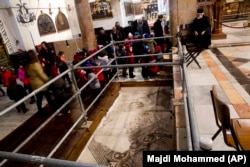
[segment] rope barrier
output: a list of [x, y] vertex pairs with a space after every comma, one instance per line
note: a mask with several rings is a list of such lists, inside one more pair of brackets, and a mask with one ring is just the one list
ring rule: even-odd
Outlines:
[[233, 28], [245, 28], [250, 27], [246, 25], [245, 27], [244, 25], [244, 23], [242, 27], [235, 27], [227, 25], [223, 23], [219, 22], [215, 19], [214, 20], [214, 21], [219, 23], [220, 24], [226, 27]]

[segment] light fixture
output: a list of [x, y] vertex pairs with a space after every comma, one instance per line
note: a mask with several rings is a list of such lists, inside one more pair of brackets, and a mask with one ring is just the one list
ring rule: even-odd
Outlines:
[[49, 5], [49, 14], [52, 15], [51, 4], [50, 2]]
[[16, 46], [18, 46], [20, 42], [18, 41], [20, 40], [16, 40]]
[[66, 46], [69, 47], [69, 44], [67, 40], [66, 41]]
[[69, 4], [67, 6], [67, 10], [70, 11], [71, 11], [71, 8]]

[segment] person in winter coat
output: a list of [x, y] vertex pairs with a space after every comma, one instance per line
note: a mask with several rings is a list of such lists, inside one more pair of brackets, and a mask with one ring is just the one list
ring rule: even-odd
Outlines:
[[[153, 76], [154, 78], [159, 70], [159, 66], [155, 65], [157, 66], [149, 66], [148, 71], [148, 73], [149, 77], [153, 78]], [[156, 61], [157, 60], [153, 59], [148, 62], [150, 63], [156, 63]]]
[[[10, 99], [15, 101], [16, 102], [20, 100], [26, 96], [27, 94], [23, 86], [19, 84], [17, 84], [16, 79], [14, 76], [11, 76], [9, 79], [9, 86], [7, 88], [7, 94]], [[22, 112], [25, 113], [29, 110], [26, 107], [24, 102], [22, 103], [16, 107], [18, 113]]]
[[[109, 64], [109, 59], [107, 53], [106, 55], [106, 51], [102, 51], [102, 53], [101, 51], [98, 57], [99, 63], [100, 61], [100, 66], [104, 66]], [[107, 84], [111, 78], [111, 69], [109, 68], [103, 68], [103, 72], [105, 79], [105, 83]]]
[[92, 73], [93, 71], [97, 76], [97, 77], [99, 80], [102, 88], [103, 87], [107, 84], [106, 83], [105, 76], [102, 68], [101, 67], [97, 67], [101, 65], [100, 60], [95, 60], [95, 63], [94, 61], [93, 66], [96, 66], [96, 68], [92, 69]]
[[44, 70], [47, 76], [50, 77], [51, 75], [51, 66], [55, 65], [55, 60], [56, 54], [54, 50], [50, 47], [49, 46], [47, 42], [43, 41], [41, 44], [41, 49], [38, 56], [40, 61], [44, 66]]
[[13, 76], [10, 70], [5, 68], [4, 67], [2, 74], [3, 85], [4, 87], [8, 87], [9, 85], [9, 78], [13, 77]]
[[[157, 20], [155, 21], [153, 26], [152, 28], [154, 32], [154, 36], [157, 37], [164, 37], [165, 33], [164, 33], [162, 25], [163, 15], [159, 15]], [[161, 49], [164, 50], [164, 38], [159, 38], [161, 39], [155, 39], [155, 40], [157, 43], [157, 45], [161, 46]]]
[[[87, 75], [85, 70], [81, 69], [75, 69], [74, 72], [75, 77], [77, 85], [77, 86], [79, 89], [83, 87], [83, 85], [85, 85], [88, 81]], [[83, 98], [86, 92], [86, 89], [84, 89], [81, 91], [81, 95]]]
[[[29, 94], [30, 92], [31, 94], [32, 90], [30, 80], [30, 78], [26, 72], [22, 64], [20, 64], [18, 70], [18, 76], [19, 82], [20, 80], [23, 84], [23, 86], [26, 92], [27, 90]], [[33, 95], [30, 100], [30, 104], [33, 104], [35, 102], [35, 98]]]
[[156, 46], [155, 49], [155, 54], [159, 54], [156, 56], [156, 61], [159, 62], [163, 62], [163, 54], [160, 46]]
[[155, 52], [155, 47], [157, 44], [155, 40], [153, 39], [148, 39], [150, 38], [150, 34], [145, 34], [144, 37], [145, 38], [144, 41], [144, 46], [148, 46], [150, 50], [149, 53], [150, 54], [154, 54]]
[[[31, 86], [33, 91], [39, 88], [49, 81], [49, 79], [47, 75], [45, 74], [41, 65], [38, 60], [38, 58], [34, 50], [29, 50], [27, 53], [28, 64], [27, 67], [27, 73], [29, 76], [31, 80]], [[53, 104], [47, 87], [46, 87], [36, 94], [36, 96], [37, 102], [36, 100], [38, 111], [38, 115], [42, 115], [45, 113], [42, 113], [42, 100], [44, 95], [49, 105], [51, 105]]]
[[92, 80], [89, 85], [93, 92], [94, 97], [95, 97], [100, 93], [101, 89], [101, 84], [97, 76], [94, 71], [96, 70], [94, 69], [90, 69], [88, 75], [88, 79], [89, 81]]
[[[60, 73], [62, 73], [68, 69], [68, 67], [67, 63], [66, 63], [64, 58], [62, 57], [64, 57], [64, 53], [63, 51], [59, 51], [58, 56], [56, 58], [56, 65], [58, 68]], [[62, 77], [65, 81], [67, 81], [70, 86], [72, 83], [71, 79], [70, 78], [68, 73], [66, 74]]]
[[208, 17], [204, 15], [204, 13], [203, 9], [197, 9], [197, 16], [193, 21], [190, 28], [191, 28], [191, 31], [194, 42], [195, 43], [197, 47], [202, 47], [200, 48], [208, 49], [209, 45], [211, 45], [211, 26], [210, 21]]
[[139, 18], [137, 19], [133, 22], [134, 33], [135, 32], [139, 32], [141, 34], [150, 33], [149, 26], [147, 20], [142, 19], [144, 18]]
[[[138, 55], [143, 55], [144, 53], [144, 44], [143, 40], [136, 40], [134, 41], [133, 41], [132, 45], [133, 49], [133, 53], [135, 56]], [[135, 32], [134, 39], [141, 39], [142, 37], [142, 36], [139, 32]], [[139, 58], [135, 58], [135, 62], [138, 63]]]
[[[135, 62], [134, 55], [133, 54], [133, 50], [131, 45], [126, 45], [126, 51], [128, 57], [130, 57], [126, 59], [128, 59], [127, 63], [128, 61], [128, 64], [134, 64]], [[134, 72], [134, 67], [129, 67], [129, 76], [130, 78], [134, 78], [135, 76], [133, 72]]]
[[[118, 63], [121, 64], [127, 64], [127, 60], [126, 58], [122, 58], [120, 57], [125, 57], [127, 54], [126, 50], [126, 46], [123, 44], [119, 44], [119, 47], [117, 52], [117, 56], [121, 58], [119, 60], [118, 58]], [[127, 77], [128, 73], [127, 75], [127, 67], [123, 67], [122, 70], [122, 75], [123, 77]]]
[[[56, 108], [56, 109], [62, 106], [62, 104], [66, 102], [67, 100], [67, 89], [65, 81], [63, 78], [58, 78], [56, 81], [51, 84], [49, 88], [53, 91], [54, 99], [54, 105]], [[56, 66], [52, 66], [52, 74], [51, 72], [52, 78], [53, 78], [57, 77], [59, 74], [58, 70]], [[65, 105], [67, 106], [57, 115], [60, 116], [65, 110], [68, 114], [70, 109], [69, 105]]]

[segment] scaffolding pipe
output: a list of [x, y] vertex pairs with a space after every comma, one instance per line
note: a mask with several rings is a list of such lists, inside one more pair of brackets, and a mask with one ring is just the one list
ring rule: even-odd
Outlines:
[[78, 95], [77, 97], [80, 105], [80, 108], [82, 112], [84, 114], [84, 118], [86, 122], [86, 117], [87, 113], [84, 108], [84, 104], [83, 104], [81, 96], [81, 92], [78, 87], [76, 78], [74, 74], [74, 68], [72, 64], [70, 64], [70, 68], [72, 72], [71, 75], [72, 80]]
[[199, 136], [197, 122], [195, 118], [193, 102], [192, 99], [191, 94], [189, 81], [187, 75], [187, 69], [186, 64], [184, 60], [184, 57], [183, 48], [179, 37], [180, 33], [177, 34], [178, 39], [179, 53], [180, 51], [181, 58], [183, 63], [181, 63], [183, 79], [183, 96], [187, 96], [183, 98], [184, 102], [187, 106], [183, 106], [188, 110], [185, 110], [185, 114], [187, 117], [188, 118], [187, 122], [189, 126], [188, 131], [189, 133], [190, 131], [191, 138], [192, 148], [195, 152], [196, 151], [200, 150], [199, 140]]
[[189, 119], [189, 115], [187, 103], [187, 97], [188, 99], [186, 92], [186, 85], [184, 77], [185, 78], [184, 74], [185, 75], [183, 71], [184, 70], [183, 66], [187, 66], [186, 65], [184, 58], [184, 54], [182, 45], [180, 41], [180, 39], [177, 33], [178, 50], [178, 53], [181, 60], [183, 62], [181, 66], [182, 71], [181, 72], [181, 77], [183, 81], [182, 84], [182, 90], [184, 106], [185, 116], [186, 125], [187, 137], [187, 143], [188, 151], [192, 151], [193, 149], [191, 136], [191, 132]]
[[[143, 57], [157, 56], [158, 55], [169, 54], [169, 55], [173, 53], [168, 52], [170, 53], [163, 53], [149, 54], [137, 55], [133, 55], [134, 58]], [[124, 56], [120, 57], [117, 57], [117, 59], [130, 58], [132, 57], [130, 56]]]
[[101, 68], [99, 67], [104, 68], [110, 68], [121, 67], [119, 68], [128, 67], [135, 67], [150, 66], [166, 66], [181, 65], [181, 62], [159, 62], [157, 63], [146, 63], [132, 64], [128, 64], [112, 65], [96, 66], [91, 66], [81, 67], [77, 67], [77, 69], [90, 69]]
[[169, 35], [165, 35], [167, 36], [160, 37], [156, 37], [146, 38], [132, 39], [130, 40], [130, 39], [126, 41], [127, 40], [123, 41], [125, 40], [121, 41], [115, 41], [115, 43], [126, 43], [127, 41], [142, 41], [146, 39], [160, 39], [164, 38], [162, 39], [168, 38], [172, 38], [175, 36]]
[[46, 157], [30, 155], [17, 153], [12, 153], [1, 151], [0, 152], [0, 158], [4, 159], [8, 159], [21, 162], [26, 162], [32, 164], [41, 164], [56, 167], [105, 167], [103, 166], [98, 165], [83, 163], [77, 162], [65, 160], [56, 159], [52, 158], [46, 158]]

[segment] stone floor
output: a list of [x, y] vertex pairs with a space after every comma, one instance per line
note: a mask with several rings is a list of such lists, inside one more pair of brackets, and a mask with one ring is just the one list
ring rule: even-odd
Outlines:
[[[243, 29], [241, 28], [237, 29], [233, 28], [223, 27], [223, 32], [227, 33], [227, 39], [217, 40], [212, 41], [214, 48], [203, 51], [198, 58], [198, 60], [202, 68], [201, 69], [193, 62], [188, 68], [188, 76], [195, 112], [199, 135], [202, 138], [210, 139], [217, 130], [215, 122], [211, 98], [209, 92], [214, 84], [220, 89], [221, 95], [224, 100], [230, 107], [231, 117], [234, 118], [250, 118], [250, 108], [249, 83], [249, 72], [250, 68], [249, 64], [250, 56], [250, 28]], [[234, 150], [234, 149], [225, 145], [222, 134], [221, 134], [213, 141], [213, 150]], [[243, 22], [236, 22], [234, 23], [226, 23], [229, 25], [239, 27]]]
[[[14, 101], [10, 100], [7, 95], [3, 96], [0, 96], [0, 135], [0, 140], [1, 140], [19, 126], [27, 120], [33, 115], [37, 112], [37, 108], [35, 103], [31, 104], [29, 103], [30, 99], [25, 102], [26, 108], [30, 109], [29, 110], [29, 111], [24, 114], [22, 112], [20, 113], [17, 112], [16, 108], [15, 108], [11, 110], [7, 113], [3, 115], [1, 115], [1, 112], [8, 108], [9, 107], [13, 104], [14, 104]], [[43, 106], [47, 105], [46, 104], [46, 101], [44, 97], [43, 102]], [[6, 89], [4, 86], [3, 88], [6, 93]]]

